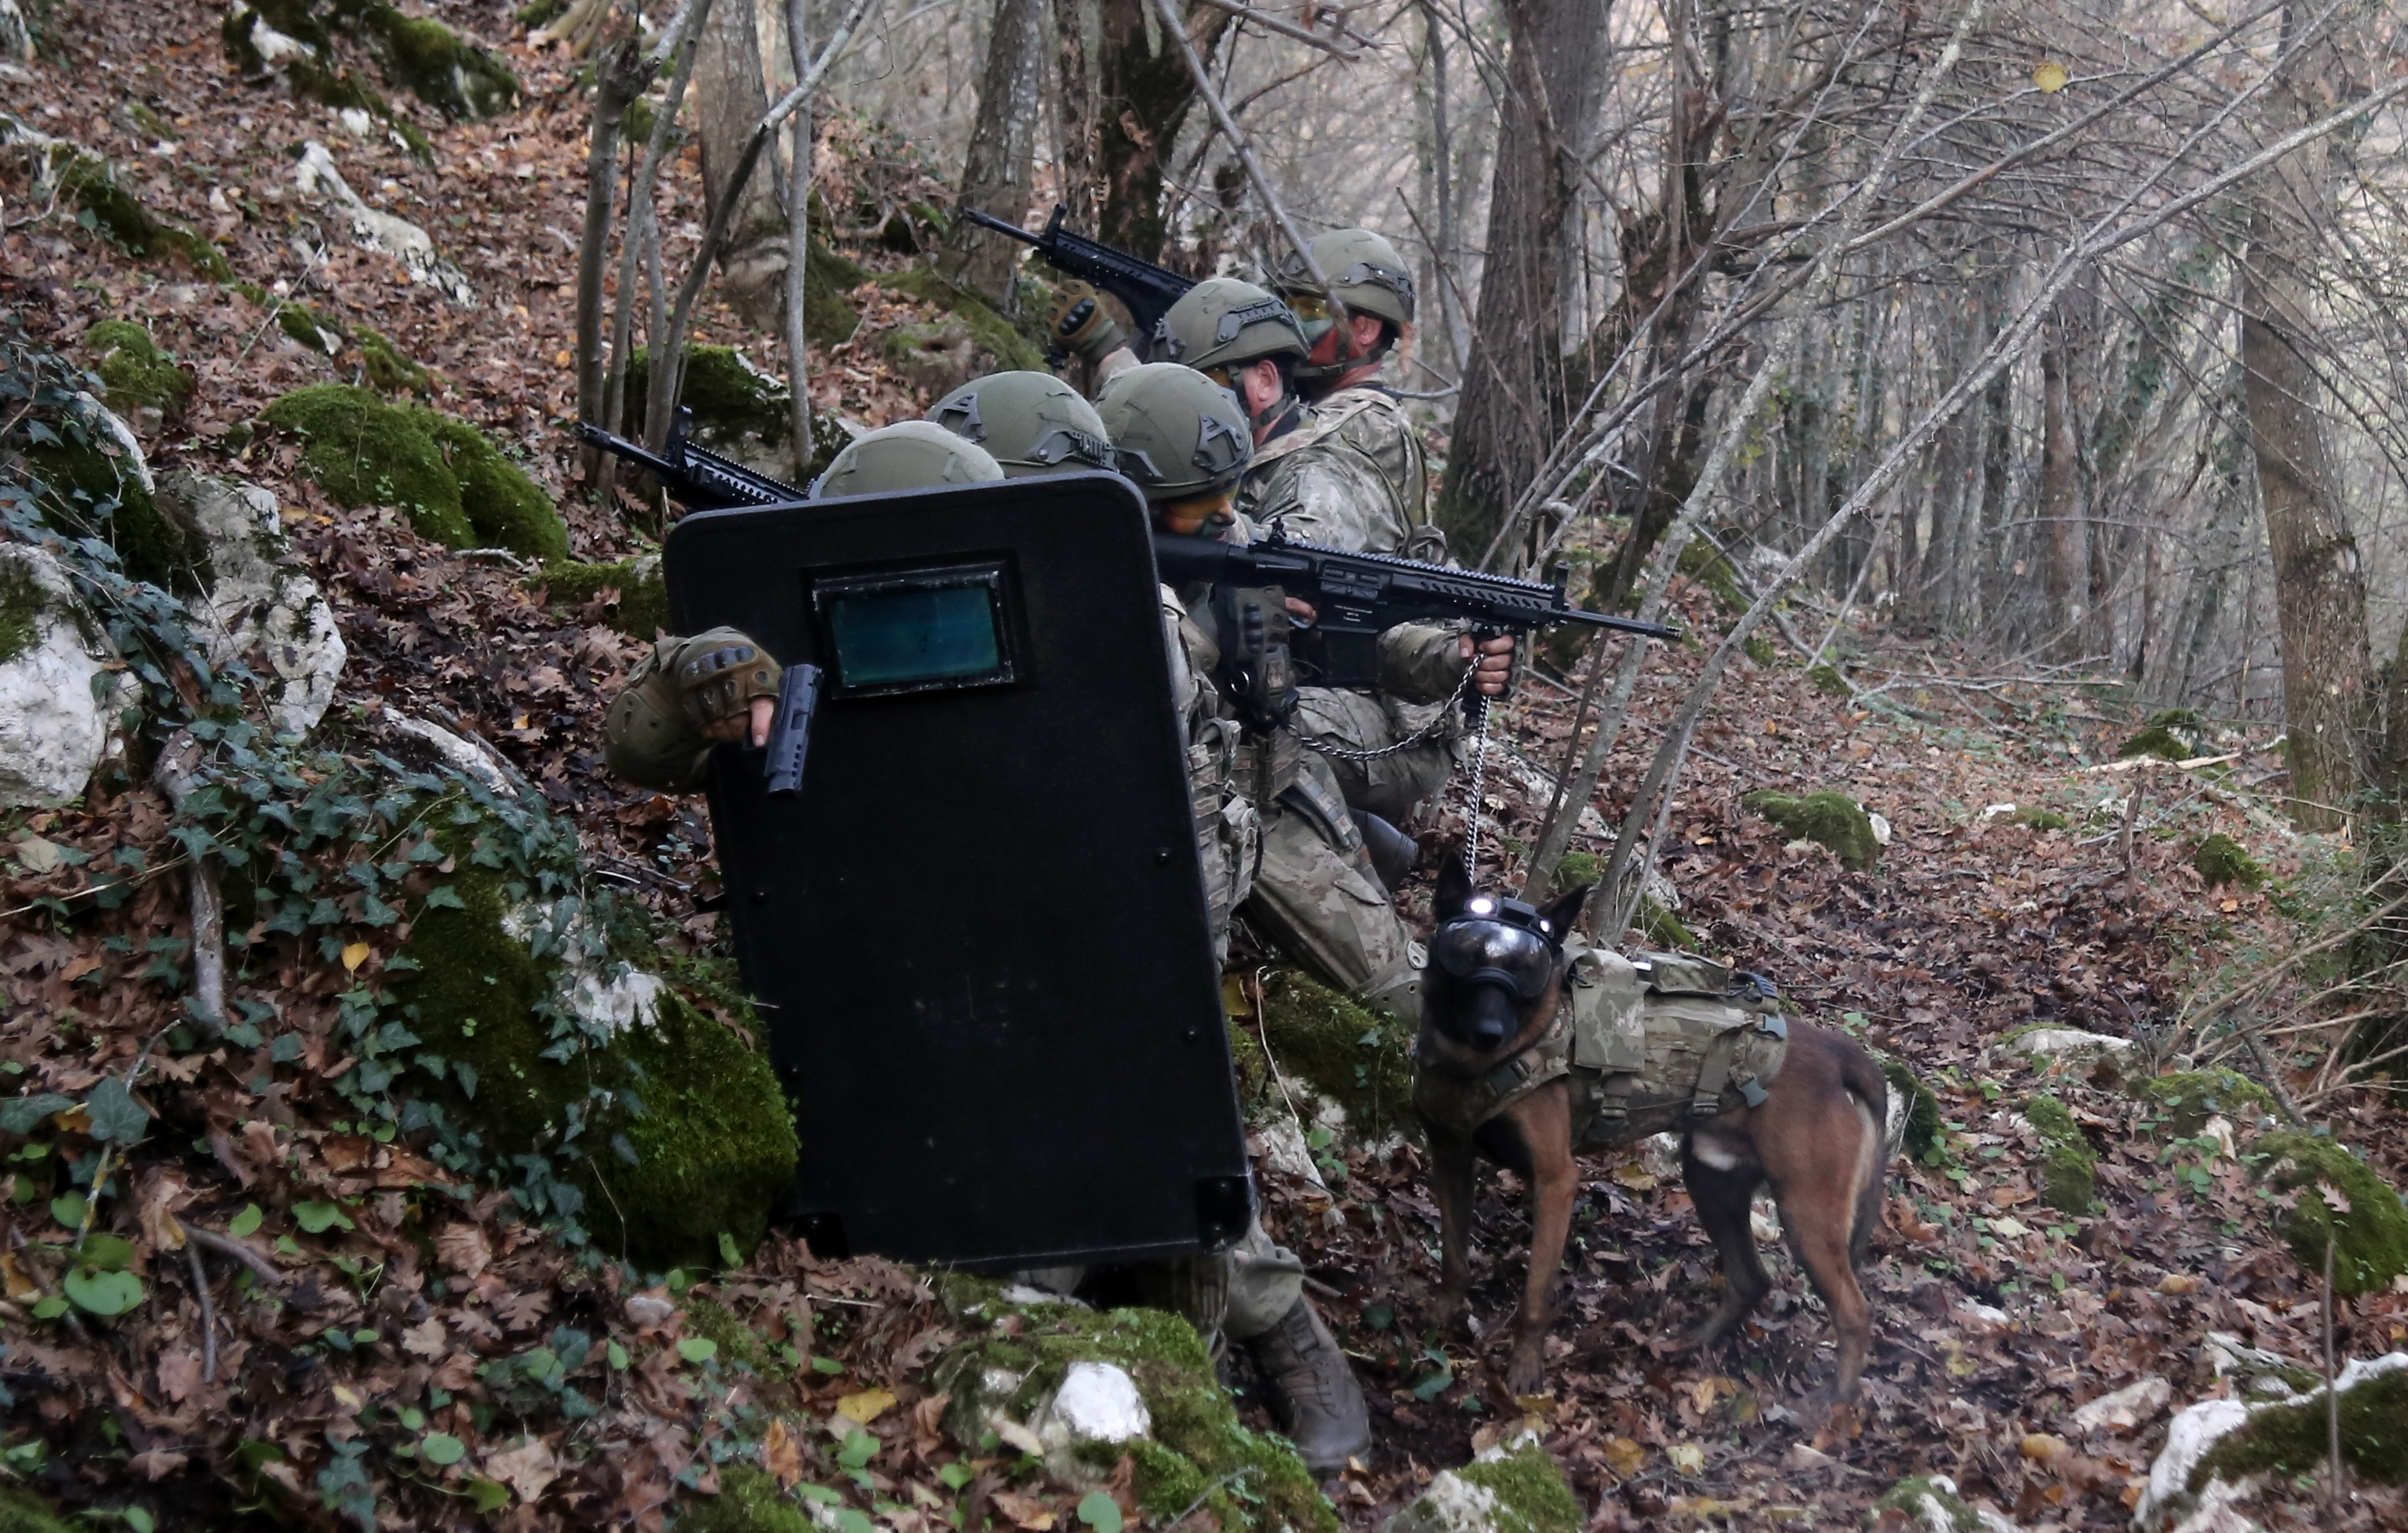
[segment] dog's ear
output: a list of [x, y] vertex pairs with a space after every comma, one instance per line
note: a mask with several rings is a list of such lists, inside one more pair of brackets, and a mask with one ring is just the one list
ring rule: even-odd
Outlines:
[[1558, 942], [1578, 924], [1592, 886], [1584, 883], [1558, 896], [1541, 909], [1541, 917], [1547, 923], [1550, 933]]
[[1443, 923], [1458, 915], [1472, 893], [1472, 884], [1458, 846], [1452, 848], [1442, 861], [1434, 896], [1433, 910], [1437, 922]]

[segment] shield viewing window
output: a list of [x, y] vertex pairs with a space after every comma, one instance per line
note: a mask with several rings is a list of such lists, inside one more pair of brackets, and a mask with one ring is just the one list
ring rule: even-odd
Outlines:
[[810, 597], [837, 696], [853, 696], [1010, 684], [1021, 678], [1012, 638], [1012, 584], [1007, 561], [993, 561], [811, 580]]

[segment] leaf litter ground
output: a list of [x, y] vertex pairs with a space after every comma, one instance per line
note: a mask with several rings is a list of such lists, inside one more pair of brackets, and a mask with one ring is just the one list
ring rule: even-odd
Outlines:
[[[2163, 1423], [2084, 1437], [2071, 1409], [2143, 1376], [2169, 1378], [2176, 1403], [2214, 1392], [2201, 1339], [2219, 1330], [2306, 1363], [2317, 1356], [2318, 1294], [2284, 1247], [2247, 1170], [2200, 1135], [2183, 1140], [2105, 1070], [2038, 1071], [2003, 1047], [2015, 1029], [2043, 1023], [2152, 1039], [2218, 965], [2296, 938], [2279, 895], [2206, 889], [2188, 864], [2200, 837], [2228, 831], [2300, 889], [2331, 853], [2285, 834], [2240, 777], [2151, 771], [2128, 855], [2120, 815], [2139, 773], [2103, 769], [2129, 725], [2031, 690], [1901, 684], [1866, 709], [1821, 694], [1790, 658], [1728, 678], [1682, 782], [1662, 856], [1686, 923], [1714, 953], [1779, 977], [1795, 1010], [1896, 1053], [1934, 1090], [1948, 1127], [1933, 1155], [1898, 1167], [1871, 1270], [1878, 1339], [1861, 1409], [1821, 1417], [1806, 1397], [1829, 1370], [1827, 1329], [1793, 1270], [1743, 1340], [1703, 1357], [1672, 1347], [1713, 1301], [1713, 1254], [1667, 1167], [1632, 1155], [1589, 1164], [1545, 1398], [1507, 1398], [1498, 1350], [1430, 1333], [1437, 1220], [1412, 1148], [1345, 1151], [1335, 1192], [1267, 1169], [1273, 1228], [1302, 1253], [1374, 1401], [1376, 1448], [1333, 1492], [1346, 1520], [1367, 1527], [1512, 1425], [1533, 1420], [1604, 1526], [1854, 1526], [1891, 1483], [1935, 1471], [2028, 1526], [2121, 1527]], [[162, 1124], [122, 1164], [118, 1232], [148, 1302], [109, 1323], [33, 1325], [42, 1262], [79, 1216], [33, 1153], [93, 1155], [110, 1125], [71, 1113], [9, 1143], [6, 1462], [54, 1498], [198, 1526], [243, 1506], [330, 1522], [373, 1482], [400, 1526], [650, 1526], [744, 1463], [906, 1533], [954, 1520], [1071, 1525], [1078, 1497], [1001, 1459], [970, 1459], [943, 1439], [924, 1368], [951, 1337], [924, 1282], [881, 1262], [821, 1263], [783, 1238], [716, 1279], [640, 1286], [618, 1268], [581, 1268], [497, 1195], [357, 1129], [325, 1082], [345, 1063], [305, 1046], [294, 1058], [168, 1048], [135, 1093]], [[215, 11], [177, 4], [57, 9], [48, 57], [10, 91], [9, 111], [111, 157], [149, 206], [206, 232], [267, 303], [123, 252], [33, 197], [22, 158], [1, 165], [0, 298], [32, 340], [65, 351], [99, 319], [136, 316], [198, 378], [194, 398], [149, 441], [156, 465], [238, 474], [271, 487], [336, 608], [352, 653], [338, 709], [416, 712], [484, 736], [579, 826], [595, 867], [668, 915], [697, 952], [714, 946], [707, 824], [694, 805], [624, 788], [599, 770], [598, 712], [642, 647], [613, 628], [610, 598], [561, 608], [505, 565], [457, 558], [385, 513], [330, 506], [272, 440], [234, 451], [229, 432], [290, 387], [353, 378], [360, 359], [305, 348], [277, 320], [288, 302], [378, 329], [437, 375], [436, 403], [479, 423], [557, 494], [572, 484], [566, 347], [586, 124], [570, 64], [509, 45], [526, 103], [491, 123], [423, 122], [437, 165], [236, 76], [218, 50]], [[88, 1094], [167, 1029], [190, 936], [165, 804], [132, 788], [13, 824], [24, 852], [0, 865], [0, 1048], [26, 1093]], [[423, 223], [480, 291], [459, 308], [301, 206], [282, 146], [316, 137], [369, 200]], [[1739, 807], [1756, 789], [1842, 790], [1888, 819], [1893, 838], [1875, 871], [1855, 875]], [[869, 336], [928, 313], [882, 290], [858, 337], [815, 380], [817, 402], [872, 423], [924, 408], [926, 392], [884, 366]], [[2040, 1203], [2042, 1143], [2016, 1108], [2042, 1089], [2062, 1096], [2098, 1153], [2099, 1211], [2068, 1216]], [[1526, 1228], [1510, 1177], [1484, 1180], [1476, 1311], [1493, 1336], [1510, 1314]], [[407, 928], [363, 931], [361, 954], [289, 953], [279, 997], [305, 1020], [375, 976]], [[1698, 655], [1657, 655], [1596, 807], [1612, 824]], [[1551, 769], [1571, 729], [1568, 698], [1533, 681], [1504, 725], [1525, 760]], [[2398, 1117], [2372, 1092], [2327, 1098], [2334, 1131], [2388, 1170], [2402, 1162]], [[2365, 1357], [2408, 1340], [2408, 1308], [2388, 1293], [2341, 1307], [2341, 1352]], [[581, 558], [638, 552], [641, 519], [563, 497]], [[673, 270], [696, 237], [700, 199], [685, 165], [663, 208]], [[1534, 793], [1512, 777], [1486, 806], [1506, 837], [1533, 838]], [[117, 910], [87, 910], [96, 863], [145, 861]], [[496, 7], [446, 7], [446, 19], [494, 41], [523, 34]], [[2324, 1526], [2304, 1497], [2275, 1497], [2271, 1522]], [[2000, 803], [2063, 815], [2056, 831], [1985, 812]], [[2348, 1516], [2398, 1524], [2399, 1506], [2378, 1491]], [[774, 352], [709, 311], [706, 336]], [[1425, 829], [1433, 849], [1461, 828], [1454, 810]], [[1899, 647], [1915, 671], [1947, 659]]]

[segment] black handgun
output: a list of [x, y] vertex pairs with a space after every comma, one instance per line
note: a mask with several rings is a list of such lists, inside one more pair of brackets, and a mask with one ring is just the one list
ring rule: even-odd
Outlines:
[[783, 674], [776, 710], [767, 744], [767, 759], [764, 770], [766, 792], [771, 797], [789, 797], [799, 794], [806, 765], [811, 728], [821, 694], [822, 668], [808, 663], [788, 666]]
[[1058, 269], [1122, 300], [1135, 321], [1138, 332], [1130, 345], [1143, 358], [1160, 319], [1178, 299], [1196, 285], [1195, 281], [1129, 253], [1062, 228], [1068, 208], [1057, 204], [1044, 231], [1036, 235], [972, 208], [958, 208], [957, 212], [973, 222], [1032, 246]]
[[1678, 639], [1679, 631], [1669, 626], [1580, 609], [1568, 601], [1563, 579], [1543, 582], [1289, 540], [1276, 531], [1261, 542], [1242, 544], [1157, 532], [1153, 537], [1156, 566], [1163, 580], [1175, 585], [1195, 582], [1227, 588], [1274, 587], [1314, 607], [1311, 623], [1299, 623], [1292, 638], [1301, 684], [1366, 689], [1378, 683], [1378, 636], [1399, 623], [1467, 618], [1481, 633], [1522, 633], [1556, 623], [1572, 623], [1655, 638]]

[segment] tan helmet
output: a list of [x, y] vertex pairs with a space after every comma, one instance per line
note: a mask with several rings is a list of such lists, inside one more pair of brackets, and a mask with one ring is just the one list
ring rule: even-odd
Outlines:
[[1096, 408], [1062, 380], [1044, 372], [1017, 370], [994, 373], [952, 391], [925, 418], [994, 456], [1007, 478], [1116, 467], [1111, 443]]
[[1149, 503], [1183, 499], [1232, 486], [1253, 458], [1253, 440], [1245, 410], [1227, 391], [1190, 367], [1171, 363], [1151, 363], [1125, 369], [1107, 381], [1096, 406], [1120, 461], [1120, 471], [1139, 485]]
[[998, 463], [983, 449], [928, 421], [905, 421], [866, 433], [840, 451], [810, 490], [814, 500], [912, 489], [929, 489], [1001, 480], [1005, 476]]
[[1350, 228], [1323, 233], [1309, 242], [1312, 256], [1327, 279], [1326, 287], [1313, 281], [1295, 251], [1287, 250], [1276, 264], [1272, 285], [1294, 305], [1310, 336], [1314, 320], [1328, 320], [1326, 298], [1333, 294], [1350, 311], [1376, 315], [1400, 328], [1414, 322], [1416, 297], [1414, 281], [1402, 257], [1386, 238], [1369, 229]]
[[1293, 312], [1284, 302], [1264, 289], [1233, 278], [1206, 279], [1180, 297], [1157, 322], [1151, 350], [1152, 359], [1202, 370], [1238, 367], [1267, 358], [1302, 359], [1310, 345]]

